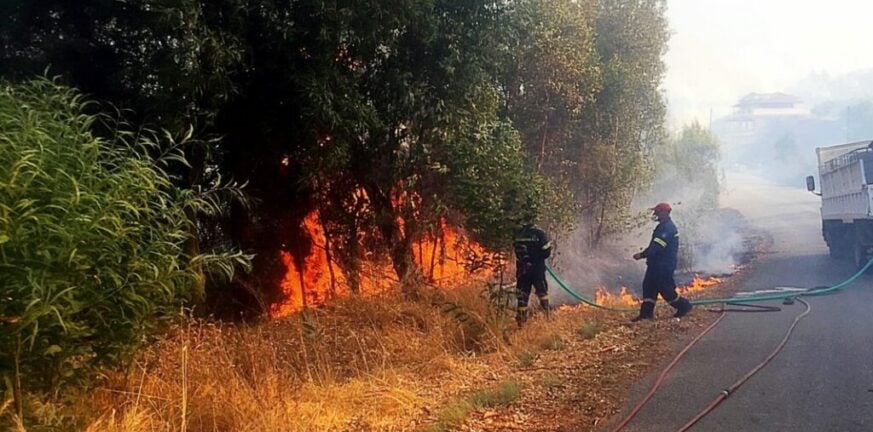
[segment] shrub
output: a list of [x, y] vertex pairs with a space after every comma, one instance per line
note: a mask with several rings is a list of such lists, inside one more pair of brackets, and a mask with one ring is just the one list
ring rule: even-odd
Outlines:
[[532, 367], [536, 360], [536, 355], [529, 351], [525, 350], [517, 354], [517, 359], [520, 367], [525, 368]]
[[[87, 378], [97, 365], [118, 363], [131, 353], [150, 331], [179, 312], [182, 305], [199, 295], [204, 272], [219, 271], [230, 277], [236, 264], [248, 265], [248, 257], [238, 253], [222, 252], [192, 256], [185, 253], [185, 245], [196, 233], [193, 216], [202, 211], [218, 211], [221, 207], [218, 190], [194, 191], [175, 187], [169, 171], [173, 163], [186, 163], [179, 144], [160, 145], [153, 135], [117, 130], [113, 139], [98, 138], [91, 129], [105, 117], [85, 113], [89, 105], [77, 92], [44, 78], [21, 84], [0, 83], [0, 288], [0, 373], [15, 397], [18, 415], [22, 413], [22, 390], [55, 390], [62, 384]], [[8, 400], [10, 390], [1, 390]], [[221, 190], [239, 192], [234, 187]]]
[[556, 334], [549, 334], [545, 339], [541, 341], [541, 347], [544, 349], [556, 351], [561, 350], [565, 348], [566, 344], [560, 335]]
[[600, 323], [596, 322], [585, 322], [576, 330], [579, 336], [586, 340], [593, 339], [598, 334], [604, 330], [604, 326]]
[[490, 388], [477, 391], [471, 394], [467, 398], [452, 402], [441, 411], [434, 424], [424, 430], [431, 432], [439, 432], [451, 430], [460, 426], [473, 411], [483, 408], [495, 408], [506, 407], [521, 397], [521, 385], [517, 380], [510, 378]]

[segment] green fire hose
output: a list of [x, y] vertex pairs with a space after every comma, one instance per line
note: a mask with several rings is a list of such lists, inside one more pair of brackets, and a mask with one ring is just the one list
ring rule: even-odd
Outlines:
[[[756, 296], [749, 296], [728, 298], [710, 299], [691, 301], [691, 304], [702, 305], [741, 302], [745, 303], [775, 300], [780, 300], [805, 296], [816, 296], [825, 295], [845, 288], [856, 281], [859, 278], [873, 265], [873, 258], [872, 258], [853, 275], [844, 281], [830, 287], [809, 289], [805, 291], [774, 295]], [[581, 295], [568, 286], [566, 282], [560, 278], [551, 266], [547, 266], [547, 270], [549, 274], [560, 287], [571, 296], [582, 303], [600, 309], [619, 312], [625, 312], [638, 311], [634, 308], [613, 308], [597, 304]], [[656, 306], [662, 307], [667, 305], [661, 303]]]

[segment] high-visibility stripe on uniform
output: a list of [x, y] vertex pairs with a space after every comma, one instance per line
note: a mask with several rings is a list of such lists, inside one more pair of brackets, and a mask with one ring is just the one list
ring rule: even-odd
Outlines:
[[656, 243], [662, 246], [662, 247], [666, 247], [667, 245], [666, 241], [660, 238], [656, 237], [652, 240]]
[[654, 304], [656, 303], [656, 299], [644, 298], [643, 301], [643, 303], [650, 303]]
[[514, 238], [514, 242], [536, 242], [540, 240], [536, 237], [516, 237], [518, 238]]
[[544, 245], [542, 246], [542, 250], [546, 250], [552, 247], [552, 242], [550, 241]]
[[544, 294], [542, 295], [538, 295], [536, 296], [540, 299], [538, 300], [549, 300], [549, 296], [548, 294]]

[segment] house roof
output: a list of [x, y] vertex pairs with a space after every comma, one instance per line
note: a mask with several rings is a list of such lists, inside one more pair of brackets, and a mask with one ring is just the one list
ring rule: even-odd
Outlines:
[[751, 93], [741, 98], [735, 107], [749, 106], [785, 105], [794, 105], [803, 102], [797, 97], [785, 93], [777, 92], [775, 93]]

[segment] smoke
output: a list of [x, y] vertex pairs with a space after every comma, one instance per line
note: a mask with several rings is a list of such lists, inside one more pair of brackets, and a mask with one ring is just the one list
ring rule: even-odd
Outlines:
[[[622, 286], [639, 296], [646, 267], [645, 260], [635, 261], [632, 256], [649, 245], [652, 233], [657, 223], [650, 220], [649, 208], [660, 202], [669, 202], [673, 207], [673, 219], [680, 232], [680, 260], [676, 275], [677, 284], [689, 283], [694, 275], [709, 276], [723, 276], [733, 273], [738, 266], [749, 259], [751, 246], [750, 237], [754, 232], [742, 214], [734, 209], [715, 206], [710, 204], [719, 197], [712, 195], [711, 185], [704, 185], [693, 182], [682, 182], [682, 178], [674, 177], [668, 181], [659, 178], [656, 189], [637, 198], [632, 205], [632, 213], [636, 215], [629, 223], [630, 229], [623, 234], [610, 237], [596, 249], [590, 248], [585, 228], [579, 229], [560, 239], [553, 262], [557, 272], [575, 291], [590, 298], [599, 287], [616, 294]], [[574, 299], [550, 281], [550, 296], [556, 304], [575, 303]]]
[[703, 221], [697, 226], [693, 241], [689, 266], [692, 272], [708, 275], [727, 275], [733, 273], [737, 267], [747, 258], [750, 246], [747, 240], [751, 232], [746, 221], [740, 213], [733, 209], [720, 208], [709, 216], [713, 219]]
[[[632, 255], [645, 245], [646, 240], [641, 238], [635, 239], [628, 237], [610, 239], [595, 250], [590, 247], [584, 230], [577, 230], [559, 242], [553, 263], [558, 274], [576, 291], [584, 296], [592, 298], [597, 288], [604, 288], [613, 292], [618, 292], [619, 288], [624, 286], [629, 288], [640, 287], [645, 270], [645, 263], [632, 260]], [[556, 304], [575, 303], [574, 299], [550, 280], [550, 296]]]

